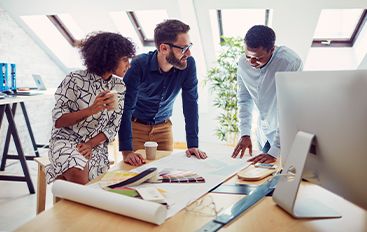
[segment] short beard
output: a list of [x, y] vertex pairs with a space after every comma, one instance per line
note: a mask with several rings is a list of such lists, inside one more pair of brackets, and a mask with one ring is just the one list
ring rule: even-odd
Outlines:
[[166, 58], [167, 62], [172, 65], [176, 68], [180, 70], [182, 70], [186, 69], [187, 65], [187, 62], [183, 63], [181, 63], [181, 60], [176, 58], [173, 52], [171, 51]]

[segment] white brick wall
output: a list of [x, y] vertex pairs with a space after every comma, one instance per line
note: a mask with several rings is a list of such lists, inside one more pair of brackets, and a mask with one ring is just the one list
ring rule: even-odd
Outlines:
[[[56, 88], [66, 75], [49, 57], [32, 39], [22, 28], [17, 25], [5, 10], [0, 9], [0, 62], [16, 63], [17, 67], [17, 82], [18, 86], [35, 86], [31, 73], [41, 74], [47, 88]], [[49, 139], [50, 135], [52, 121], [51, 118], [51, 111], [54, 104], [53, 97], [49, 100], [41, 101], [37, 101], [26, 103], [27, 110], [29, 115], [34, 134], [38, 143], [47, 143]], [[20, 113], [20, 106], [18, 106], [18, 112], [16, 115], [16, 121], [24, 151], [28, 154], [33, 154], [30, 139], [26, 129], [24, 119]], [[0, 129], [0, 157], [2, 156], [4, 143], [6, 135], [7, 121], [4, 116], [3, 123]], [[10, 151], [15, 153], [15, 148], [12, 141]]]

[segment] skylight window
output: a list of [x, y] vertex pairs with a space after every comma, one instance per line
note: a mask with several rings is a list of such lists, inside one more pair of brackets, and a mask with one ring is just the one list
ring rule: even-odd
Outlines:
[[21, 16], [22, 19], [27, 25], [34, 33], [53, 54], [67, 67], [71, 69], [76, 68], [82, 67], [80, 56], [77, 49], [71, 46], [68, 40], [65, 39], [65, 38], [55, 26], [48, 18], [48, 16], [42, 15], [34, 15], [30, 16]]
[[252, 26], [257, 25], [266, 25], [271, 26], [272, 16], [271, 18], [272, 11], [265, 9], [223, 9], [219, 10], [210, 10], [211, 23], [215, 44], [219, 44], [221, 36], [243, 38], [246, 33]]
[[318, 24], [315, 31], [312, 47], [352, 47], [356, 39], [366, 20], [366, 15], [367, 11], [362, 9], [328, 9], [322, 11], [319, 18]]
[[154, 43], [151, 45], [144, 46], [143, 42], [139, 37], [134, 27], [129, 19], [127, 14], [124, 12], [119, 11], [117, 12], [110, 12], [109, 14], [113, 22], [119, 33], [124, 36], [128, 37], [134, 42], [136, 46], [137, 54], [144, 53], [154, 49], [155, 48]]
[[127, 14], [130, 20], [133, 25], [138, 36], [144, 46], [154, 46], [154, 30], [157, 24], [161, 23], [162, 22], [167, 19], [168, 19], [168, 16], [166, 10], [143, 10], [141, 11], [131, 11], [127, 12]]
[[76, 40], [81, 40], [85, 38], [86, 34], [79, 26], [76, 22], [71, 15], [67, 14], [59, 14], [57, 15], [61, 21], [73, 36]]
[[48, 15], [47, 17], [53, 24], [56, 28], [64, 37], [70, 44], [70, 45], [74, 47], [78, 47], [80, 44], [82, 39], [86, 36], [79, 27], [70, 15], [66, 14], [62, 14], [58, 15]]

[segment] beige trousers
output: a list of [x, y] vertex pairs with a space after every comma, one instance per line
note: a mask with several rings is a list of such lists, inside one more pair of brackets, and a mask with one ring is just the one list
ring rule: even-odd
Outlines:
[[144, 149], [144, 143], [147, 141], [154, 141], [158, 143], [158, 150], [162, 150], [173, 151], [173, 142], [172, 123], [169, 119], [167, 122], [161, 124], [155, 125], [147, 125], [132, 121], [132, 125], [133, 149], [135, 151], [139, 149]]

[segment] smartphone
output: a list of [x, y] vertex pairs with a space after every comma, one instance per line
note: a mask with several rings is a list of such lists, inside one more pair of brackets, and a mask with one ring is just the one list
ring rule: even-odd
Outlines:
[[276, 167], [278, 166], [274, 164], [262, 163], [256, 163], [254, 166], [258, 168], [274, 169], [278, 168]]

